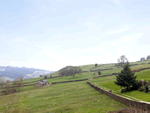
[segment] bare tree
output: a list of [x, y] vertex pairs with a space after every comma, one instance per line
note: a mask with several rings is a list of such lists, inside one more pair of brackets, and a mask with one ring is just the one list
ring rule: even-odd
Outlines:
[[124, 55], [120, 56], [120, 58], [118, 60], [118, 62], [119, 66], [123, 67], [124, 65], [128, 60], [125, 56], [126, 55]]
[[23, 87], [24, 87], [24, 83], [23, 82], [24, 78], [25, 77], [21, 76], [14, 81], [13, 82], [14, 85], [18, 87], [18, 91], [20, 92], [20, 88]]

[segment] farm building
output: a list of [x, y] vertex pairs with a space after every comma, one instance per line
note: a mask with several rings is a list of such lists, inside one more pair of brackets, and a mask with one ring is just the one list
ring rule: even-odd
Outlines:
[[46, 85], [42, 82], [39, 82], [34, 85], [37, 87]]
[[50, 83], [46, 80], [41, 80], [41, 82], [43, 82], [44, 84], [48, 84]]
[[48, 84], [50, 83], [46, 80], [40, 80], [42, 81], [35, 84], [36, 87], [43, 86]]

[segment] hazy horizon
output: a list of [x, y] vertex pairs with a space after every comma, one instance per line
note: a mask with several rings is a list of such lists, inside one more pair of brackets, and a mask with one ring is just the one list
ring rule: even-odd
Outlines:
[[16, 1], [6, 0], [0, 2], [0, 12], [1, 16], [0, 21], [0, 49], [1, 47], [0, 58], [1, 66], [8, 66], [23, 67], [41, 69], [47, 70], [56, 71], [66, 66], [70, 65], [75, 66], [91, 64], [117, 63], [117, 59], [122, 55], [124, 55], [128, 58], [129, 62], [139, 61], [142, 56], [146, 58], [149, 54], [147, 50], [150, 48], [149, 42], [150, 40], [149, 35], [150, 37], [150, 17], [149, 13], [150, 7], [150, 1], [146, 0], [141, 1], [139, 0], [92, 0], [77, 0], [73, 1], [67, 0], [43, 0], [45, 1], [37, 0], [26, 0]]

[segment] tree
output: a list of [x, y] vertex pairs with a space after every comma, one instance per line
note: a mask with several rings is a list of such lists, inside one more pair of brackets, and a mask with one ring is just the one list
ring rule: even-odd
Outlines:
[[21, 76], [19, 77], [20, 81], [23, 81], [25, 79], [23, 78], [25, 77]]
[[116, 81], [114, 81], [116, 85], [123, 87], [124, 87], [128, 88], [126, 89], [129, 90], [129, 88], [135, 84], [136, 84], [137, 80], [136, 82], [136, 77], [138, 76], [134, 76], [134, 73], [132, 73], [130, 68], [129, 67], [129, 62], [127, 62], [125, 66], [124, 64], [124, 68], [116, 77]]
[[128, 61], [126, 57], [124, 56], [126, 55], [124, 55], [120, 56], [120, 58], [118, 60], [118, 65], [122, 67], [124, 67], [124, 63], [126, 63]]
[[43, 75], [40, 75], [41, 78]]
[[147, 60], [150, 59], [150, 55], [148, 55], [147, 58]]
[[46, 76], [45, 74], [44, 79], [47, 79], [47, 75]]
[[14, 81], [13, 82], [14, 85], [18, 87], [18, 91], [20, 92], [20, 88], [23, 87], [24, 87], [24, 83], [23, 82], [24, 78], [25, 77], [21, 76]]
[[96, 62], [95, 67], [97, 67], [97, 63]]
[[73, 79], [75, 75], [76, 74], [80, 74], [82, 72], [81, 68], [77, 67], [68, 67], [64, 68], [59, 71], [59, 75], [64, 76], [68, 76], [73, 75]]

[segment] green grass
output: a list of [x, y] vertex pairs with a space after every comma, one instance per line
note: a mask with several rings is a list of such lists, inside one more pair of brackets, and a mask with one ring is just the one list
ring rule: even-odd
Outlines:
[[[95, 64], [90, 64], [88, 65], [76, 66], [79, 67], [84, 71], [88, 71], [92, 68], [95, 67]], [[107, 64], [101, 67], [94, 68], [93, 70], [102, 69], [107, 69], [111, 68], [119, 70], [113, 65], [115, 64]], [[146, 67], [150, 67], [150, 64], [145, 64], [143, 65], [131, 66], [131, 69], [140, 69]], [[30, 82], [42, 79], [45, 77], [36, 77], [38, 78], [33, 78], [25, 80], [24, 82]], [[137, 64], [146, 63], [150, 62], [150, 60], [147, 60], [145, 61], [132, 63], [129, 64]], [[58, 71], [52, 74], [53, 78], [54, 76], [58, 76], [58, 74], [59, 76]], [[104, 64], [98, 64], [98, 66], [102, 65]], [[47, 76], [50, 77], [50, 75]]]
[[76, 74], [73, 79], [73, 76], [67, 76], [55, 78], [50, 79], [46, 79], [51, 83], [54, 82], [67, 81], [74, 80], [87, 79], [91, 78], [95, 76], [97, 76], [97, 74], [94, 75], [92, 72], [92, 74], [88, 72], [84, 72], [86, 73]]
[[[88, 85], [86, 81], [82, 81], [84, 82], [78, 82], [61, 84], [57, 84], [53, 85], [50, 87], [34, 90], [27, 91], [18, 93], [16, 93], [16, 97], [18, 98], [19, 102], [19, 103], [15, 105], [17, 107], [21, 109], [22, 108], [26, 109], [30, 112], [35, 113], [79, 113], [105, 113], [111, 110], [118, 110], [128, 107], [121, 103], [114, 100], [103, 94], [101, 94], [89, 85]], [[5, 110], [2, 105], [2, 100], [1, 98], [0, 100], [0, 108], [1, 112], [4, 112]], [[2, 96], [3, 99], [8, 98], [7, 96]]]
[[[98, 84], [96, 85], [98, 86], [102, 86], [108, 89], [112, 89], [114, 92], [115, 93], [120, 95], [124, 95], [124, 94], [128, 96], [129, 96], [145, 101], [150, 102], [150, 97], [149, 99], [150, 94], [148, 93], [147, 93], [140, 91], [136, 91], [126, 92], [122, 94], [121, 92], [120, 94], [121, 90], [120, 86], [118, 86], [113, 82], [116, 80], [116, 76], [112, 76], [110, 77], [105, 77], [96, 79], [92, 79], [90, 82]], [[138, 72], [134, 75], [137, 75], [137, 80], [141, 80], [142, 79], [146, 80], [150, 80], [150, 70], [143, 70], [145, 71]]]
[[[62, 113], [60, 112], [71, 113], [73, 112], [78, 113], [89, 113], [93, 112], [93, 113], [97, 112], [104, 113], [108, 111], [118, 109], [118, 110], [123, 108], [126, 107], [126, 106], [118, 102], [113, 100], [107, 96], [103, 94], [101, 94], [93, 88], [89, 86], [85, 81], [81, 82], [77, 82], [60, 84], [55, 84], [50, 87], [46, 88], [37, 88], [33, 85], [34, 86], [27, 86], [20, 89], [24, 92], [16, 93], [16, 96], [19, 100], [18, 107], [21, 108], [25, 107], [25, 109], [26, 109], [33, 113], [44, 113]], [[120, 87], [114, 84], [114, 81], [116, 78], [115, 74], [114, 76], [104, 77], [91, 80], [90, 82], [94, 83], [98, 86], [102, 86], [106, 89], [113, 89], [113, 90], [116, 94], [125, 95], [137, 98], [146, 101], [150, 102], [149, 96], [150, 95], [143, 92], [135, 91], [130, 92], [126, 92], [122, 94], [120, 92]], [[90, 78], [97, 76], [97, 72], [88, 72], [77, 75], [79, 74], [76, 74], [74, 79], [73, 76], [67, 76], [49, 79], [47, 79], [50, 83], [53, 82], [67, 81], [72, 80], [76, 80]], [[109, 70], [101, 71], [101, 75], [108, 75], [114, 73], [118, 73], [122, 70], [121, 69], [117, 69], [114, 65], [115, 64], [107, 64], [109, 65], [104, 65], [101, 67], [95, 68], [92, 70], [103, 69], [107, 69], [112, 68], [116, 70]], [[150, 80], [150, 71], [145, 70], [137, 73], [135, 74], [138, 75], [137, 79], [143, 79]], [[84, 71], [88, 71], [92, 68], [95, 67], [95, 64], [91, 64], [89, 65], [78, 66]], [[131, 66], [131, 70], [149, 67], [150, 67], [150, 64], [143, 64], [145, 65], [141, 65]], [[29, 84], [34, 84], [32, 83], [28, 83], [28, 82], [36, 81], [45, 78], [43, 77], [37, 77], [39, 78], [34, 78], [23, 81], [25, 82]], [[1, 108], [2, 112], [6, 110], [2, 107], [2, 99], [8, 98], [6, 97], [8, 96], [2, 96], [0, 100], [0, 110]], [[150, 62], [150, 60], [147, 60], [147, 61], [131, 63], [129, 64], [137, 64], [146, 63]], [[56, 72], [51, 75], [54, 76], [58, 76], [59, 72]], [[100, 65], [102, 64], [98, 64], [98, 66]], [[95, 75], [92, 73], [96, 73]], [[50, 75], [47, 76], [50, 77]]]
[[117, 69], [117, 66], [116, 68], [114, 64], [108, 64], [110, 65], [106, 65], [99, 67], [94, 67], [96, 68], [92, 69], [93, 72], [93, 70], [104, 69], [111, 69], [109, 68]]
[[95, 67], [95, 64], [92, 64], [88, 65], [78, 66], [76, 67], [80, 67], [82, 70], [83, 71], [88, 71], [92, 68]]
[[136, 70], [148, 67], [150, 67], [150, 64], [145, 64], [141, 65], [142, 64], [138, 65], [129, 67], [132, 69], [130, 70]]

